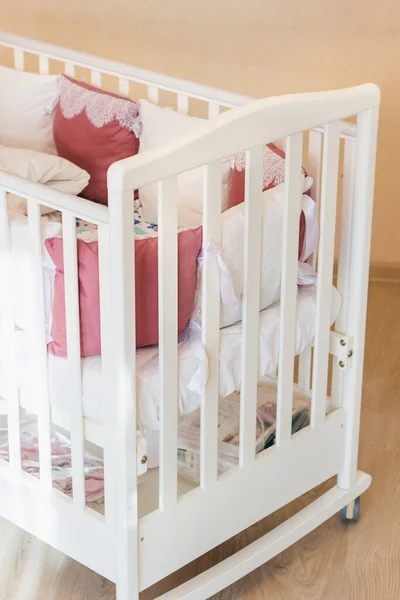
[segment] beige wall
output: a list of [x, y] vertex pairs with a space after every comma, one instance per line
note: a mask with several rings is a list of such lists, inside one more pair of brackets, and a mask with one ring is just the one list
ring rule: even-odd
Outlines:
[[348, 86], [371, 81], [380, 85], [383, 97], [381, 110], [372, 252], [373, 262], [400, 264], [400, 3], [392, 0], [256, 0], [140, 0], [0, 0], [0, 29], [93, 53], [165, 73], [254, 96], [327, 89]]

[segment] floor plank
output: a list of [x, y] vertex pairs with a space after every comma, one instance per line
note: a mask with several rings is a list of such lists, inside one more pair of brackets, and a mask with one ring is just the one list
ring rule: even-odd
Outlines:
[[[398, 600], [400, 596], [400, 319], [400, 286], [395, 284], [373, 283], [370, 287], [359, 465], [374, 476], [372, 487], [362, 498], [360, 522], [356, 525], [343, 525], [336, 516], [273, 560], [229, 588], [214, 596], [213, 600], [381, 600]], [[48, 546], [26, 534], [6, 521], [0, 519], [0, 600], [112, 600], [116, 597], [114, 585]], [[141, 600], [151, 600], [171, 586], [179, 583], [217, 562], [270, 529], [311, 500], [319, 490], [309, 494], [253, 527], [141, 595]]]

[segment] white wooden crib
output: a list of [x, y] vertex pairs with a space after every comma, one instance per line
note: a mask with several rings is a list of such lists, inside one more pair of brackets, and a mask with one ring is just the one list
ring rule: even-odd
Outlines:
[[[0, 515], [117, 584], [117, 600], [133, 600], [143, 590], [335, 475], [338, 484], [277, 528], [214, 567], [162, 596], [166, 599], [204, 600], [272, 558], [346, 506], [351, 518], [355, 500], [369, 487], [372, 477], [357, 470], [357, 461], [379, 97], [378, 87], [369, 84], [345, 90], [284, 96], [255, 100], [8, 34], [0, 34], [0, 45], [12, 49], [15, 69], [24, 69], [26, 56], [36, 55], [38, 72], [47, 74], [56, 60], [72, 76], [78, 67], [87, 69], [94, 84], [101, 86], [104, 75], [117, 79], [121, 93], [129, 93], [131, 82], [147, 85], [149, 99], [156, 104], [163, 90], [175, 94], [177, 110], [190, 113], [192, 101], [206, 103], [210, 119], [203, 127], [159, 150], [148, 152], [112, 165], [108, 174], [109, 208], [57, 192], [6, 173], [0, 173], [1, 308], [4, 326], [0, 340], [9, 354], [7, 393], [1, 405], [6, 414], [10, 449], [9, 461], [0, 463]], [[220, 159], [247, 150], [245, 265], [243, 317], [243, 345], [239, 466], [217, 477], [217, 442], [219, 347], [219, 272], [213, 262], [206, 262], [203, 282], [203, 339], [209, 359], [209, 376], [201, 404], [201, 485], [184, 494], [177, 477], [177, 301], [176, 186], [179, 173], [204, 165], [204, 244], [220, 242]], [[286, 137], [286, 205], [298, 202], [302, 156], [306, 154], [320, 213], [320, 243], [314, 262], [318, 271], [317, 313], [314, 346], [300, 356], [297, 382], [293, 378], [296, 294], [298, 210], [285, 210], [279, 368], [275, 382], [257, 381], [261, 186], [264, 143]], [[135, 365], [133, 189], [159, 180], [159, 205], [160, 425], [160, 468], [146, 474], [146, 441], [136, 436]], [[11, 298], [7, 290], [10, 243], [5, 192], [12, 191], [28, 199], [33, 268], [35, 273], [37, 310], [36, 340], [41, 372], [41, 405], [37, 415], [40, 445], [40, 481], [21, 471], [20, 428], [20, 399], [12, 356], [15, 333]], [[110, 404], [105, 425], [89, 421], [82, 416], [76, 237], [74, 220], [77, 216], [99, 225], [102, 364], [107, 376]], [[50, 408], [47, 380], [47, 359], [41, 254], [40, 203], [62, 211], [64, 232], [68, 358], [75, 403], [68, 419]], [[50, 436], [51, 422], [70, 432], [73, 467], [73, 500], [52, 489]], [[275, 446], [255, 456], [255, 418], [258, 384], [277, 385], [278, 410]], [[104, 448], [105, 476], [105, 517], [85, 506], [83, 440]], [[338, 195], [341, 199], [337, 286], [343, 299], [333, 332], [329, 323]], [[291, 436], [291, 409], [293, 395], [311, 399], [311, 425]], [[328, 399], [329, 354], [333, 355], [332, 388]], [[138, 494], [145, 494], [144, 511], [138, 512]], [[357, 126], [342, 120], [357, 115]]]

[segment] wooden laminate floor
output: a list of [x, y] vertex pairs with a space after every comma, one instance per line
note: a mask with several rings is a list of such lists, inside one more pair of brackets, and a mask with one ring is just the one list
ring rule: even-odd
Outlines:
[[[373, 487], [362, 497], [360, 522], [356, 525], [344, 526], [337, 515], [295, 545], [256, 571], [214, 597], [214, 600], [400, 600], [400, 285], [373, 283], [370, 288], [360, 453], [359, 467], [373, 475]], [[111, 583], [0, 518], [0, 600], [110, 600], [115, 598], [115, 587]], [[164, 582], [141, 594], [141, 600], [152, 600], [171, 586], [209, 566], [270, 529], [311, 499], [317, 492], [312, 492], [187, 567]]]

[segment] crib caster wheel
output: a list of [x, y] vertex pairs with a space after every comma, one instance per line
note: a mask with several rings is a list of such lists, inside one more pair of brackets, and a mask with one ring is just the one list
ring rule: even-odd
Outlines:
[[359, 521], [360, 515], [360, 497], [357, 497], [353, 503], [342, 508], [340, 516], [342, 522], [351, 522], [355, 523]]

